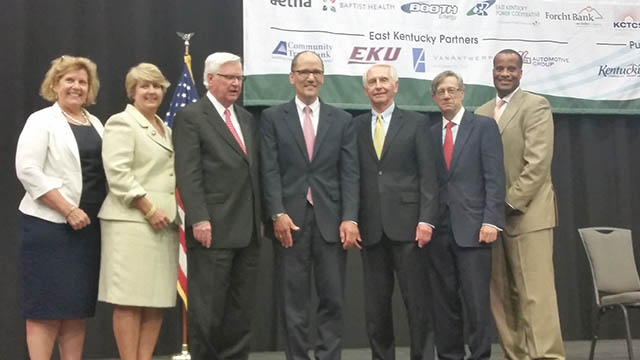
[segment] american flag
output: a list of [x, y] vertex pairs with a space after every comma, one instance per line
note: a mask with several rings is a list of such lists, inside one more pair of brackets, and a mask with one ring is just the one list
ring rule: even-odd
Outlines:
[[[191, 61], [190, 56], [186, 54], [183, 70], [175, 88], [170, 105], [165, 117], [165, 123], [170, 127], [172, 127], [177, 112], [183, 107], [198, 100], [198, 95], [194, 83], [190, 65]], [[178, 192], [176, 190], [179, 215], [181, 219], [180, 231], [179, 264], [178, 271], [177, 290], [187, 309], [187, 267], [186, 244], [184, 223], [185, 219], [184, 207], [182, 203]]]

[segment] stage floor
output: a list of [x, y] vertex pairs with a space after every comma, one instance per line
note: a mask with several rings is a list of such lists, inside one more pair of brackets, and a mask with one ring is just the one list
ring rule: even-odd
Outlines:
[[[599, 340], [596, 349], [595, 359], [604, 360], [628, 360], [626, 344], [625, 340]], [[587, 360], [589, 355], [590, 341], [570, 341], [565, 343], [566, 355], [567, 360]], [[371, 355], [369, 349], [344, 349], [342, 359], [345, 360], [371, 360]], [[249, 360], [283, 360], [285, 355], [281, 352], [258, 352], [250, 354]], [[501, 350], [498, 344], [494, 344], [492, 350], [492, 355], [491, 359], [499, 360], [503, 359]], [[405, 347], [397, 348], [397, 359], [409, 359], [409, 349]], [[636, 339], [633, 344], [634, 354], [637, 358], [640, 354], [640, 341]], [[171, 356], [157, 356], [153, 360], [170, 360]], [[103, 359], [106, 360], [116, 360], [114, 359]]]

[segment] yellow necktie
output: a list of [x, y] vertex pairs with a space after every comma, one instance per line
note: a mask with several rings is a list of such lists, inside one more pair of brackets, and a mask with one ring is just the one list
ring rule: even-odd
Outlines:
[[378, 159], [380, 159], [383, 147], [385, 135], [384, 132], [383, 119], [381, 114], [378, 114], [374, 131], [373, 140], [374, 146]]

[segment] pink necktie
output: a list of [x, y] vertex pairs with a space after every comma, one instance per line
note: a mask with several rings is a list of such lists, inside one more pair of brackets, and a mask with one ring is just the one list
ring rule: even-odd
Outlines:
[[225, 119], [225, 123], [233, 136], [245, 154], [246, 156], [247, 152], [247, 151], [243, 143], [232, 122], [231, 123], [230, 112], [228, 108], [224, 110]]
[[494, 119], [497, 121], [495, 122], [499, 122], [501, 116], [503, 112], [503, 106], [506, 102], [506, 101], [502, 99], [498, 99], [496, 103], [496, 105], [494, 109]]
[[452, 156], [453, 150], [453, 137], [452, 128], [455, 124], [450, 120], [445, 127], [446, 128], [445, 137], [443, 145], [443, 152], [446, 165], [447, 169], [450, 169], [450, 164]]
[[[305, 106], [304, 111], [304, 118], [303, 133], [310, 162], [313, 157], [313, 152], [315, 140], [315, 134], [310, 114], [311, 110], [309, 106]], [[313, 204], [313, 201], [310, 187], [309, 187], [306, 195], [307, 201], [311, 204]]]

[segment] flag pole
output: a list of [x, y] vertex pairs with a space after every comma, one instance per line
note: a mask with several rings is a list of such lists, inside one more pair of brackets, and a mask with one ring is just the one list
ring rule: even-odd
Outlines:
[[[191, 360], [191, 356], [189, 352], [188, 346], [187, 335], [187, 311], [186, 294], [180, 294], [183, 295], [178, 297], [181, 299], [182, 307], [182, 339], [181, 352], [172, 356], [171, 360]], [[191, 59], [189, 52], [190, 40], [194, 33], [188, 33], [176, 32], [177, 36], [181, 38], [184, 42], [185, 49], [184, 56], [184, 61], [190, 73], [192, 78]], [[177, 287], [180, 289], [180, 286]]]

